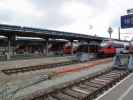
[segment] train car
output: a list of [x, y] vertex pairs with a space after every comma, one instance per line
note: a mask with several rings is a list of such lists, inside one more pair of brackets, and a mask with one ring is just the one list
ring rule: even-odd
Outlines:
[[[64, 54], [71, 54], [72, 52], [72, 46], [68, 45], [70, 46], [64, 46], [63, 50]], [[76, 47], [73, 47], [73, 52], [75, 55], [77, 48]]]
[[72, 54], [72, 50], [73, 50], [73, 54], [75, 54], [77, 50], [78, 45], [79, 45], [77, 41], [74, 41], [73, 43], [73, 47], [70, 42], [69, 42], [64, 45], [63, 52], [65, 54]]
[[[94, 41], [93, 41], [89, 43], [84, 44], [86, 43], [79, 43], [74, 46], [73, 47], [73, 53], [75, 54], [77, 52], [84, 52], [93, 53], [97, 53], [97, 52], [99, 48], [99, 43], [98, 43]], [[71, 54], [72, 50], [72, 49], [71, 45], [68, 45], [64, 46], [64, 51], [63, 49], [64, 53], [65, 54]], [[87, 51], [84, 51], [85, 50]]]
[[129, 45], [129, 53], [132, 54], [133, 54], [133, 41], [132, 39]]
[[88, 61], [97, 57], [97, 51], [99, 47], [99, 44], [96, 42], [89, 42], [91, 43], [86, 43], [80, 44], [77, 48], [75, 59], [78, 61], [83, 62]]
[[89, 53], [92, 53], [97, 54], [98, 51], [100, 47], [100, 44], [97, 42], [93, 41], [88, 44], [89, 48]]
[[129, 46], [128, 43], [129, 42], [125, 42], [113, 40], [105, 40], [101, 43], [100, 48], [98, 51], [98, 56], [102, 56], [109, 57], [116, 55], [115, 54], [119, 52], [120, 53], [127, 53], [127, 47]]

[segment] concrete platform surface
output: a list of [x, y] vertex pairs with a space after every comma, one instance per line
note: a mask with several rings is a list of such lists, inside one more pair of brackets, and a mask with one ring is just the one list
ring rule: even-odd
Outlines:
[[65, 56], [63, 57], [52, 57], [44, 58], [40, 58], [34, 59], [36, 58], [32, 59], [22, 60], [10, 61], [6, 61], [0, 62], [0, 70], [5, 69], [11, 68], [26, 67], [36, 65], [38, 65], [50, 63], [56, 63], [54, 62], [58, 63], [57, 62], [67, 61], [71, 60], [71, 56]]
[[133, 100], [133, 73], [132, 73], [124, 79], [118, 83], [113, 87], [106, 92], [95, 100]]
[[[26, 72], [22, 73], [18, 73], [10, 75], [7, 75], [2, 72], [0, 72], [0, 87], [3, 87], [3, 84], [8, 84], [8, 85], [10, 88], [15, 86], [17, 88], [18, 86], [18, 88], [22, 85], [24, 85], [32, 82], [29, 82], [33, 80], [34, 82], [38, 76], [42, 76], [53, 74], [57, 73], [56, 74], [53, 78], [54, 78], [68, 74], [71, 72], [72, 73], [74, 71], [78, 71], [88, 68], [93, 67], [92, 65], [98, 64], [98, 62], [111, 60], [109, 57], [109, 59], [105, 59], [101, 60], [93, 61], [90, 62], [90, 61], [84, 63], [80, 63], [69, 65], [57, 67], [48, 69], [44, 69], [33, 71]], [[43, 77], [39, 77], [41, 78]]]
[[66, 83], [70, 81], [73, 81], [77, 79], [81, 78], [85, 76], [89, 76], [91, 77], [108, 69], [111, 68], [112, 62], [108, 62], [110, 63], [95, 65], [97, 66], [88, 69], [82, 70], [78, 72], [75, 72], [65, 75], [64, 76], [55, 78], [55, 79], [44, 81], [38, 84], [25, 88], [19, 91], [15, 94], [14, 95], [14, 99], [12, 100], [24, 100], [22, 99], [26, 100], [24, 98], [32, 97], [33, 96], [41, 93], [42, 92], [43, 92], [53, 86], [56, 86], [60, 84]]
[[[66, 56], [64, 57], [56, 57], [40, 58], [34, 59], [36, 58], [32, 59], [22, 60], [10, 61], [6, 61], [0, 62], [0, 70], [5, 69], [22, 67], [26, 67], [36, 65], [42, 65], [44, 64], [58, 62], [67, 61], [71, 60], [71, 58], [70, 60], [71, 56]], [[3, 88], [3, 84], [4, 85], [8, 83], [15, 84], [17, 87], [17, 83], [19, 85], [18, 83], [22, 83], [20, 82], [23, 81], [30, 79], [34, 79], [34, 77], [44, 74], [50, 70], [48, 69], [44, 69], [46, 70], [42, 70], [30, 71], [28, 72], [15, 74], [11, 75], [8, 75], [4, 74], [1, 70], [0, 73], [0, 90], [2, 86]]]

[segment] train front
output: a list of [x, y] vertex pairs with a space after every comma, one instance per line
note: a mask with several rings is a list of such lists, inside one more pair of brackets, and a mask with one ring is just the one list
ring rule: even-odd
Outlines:
[[116, 52], [116, 48], [113, 47], [113, 42], [112, 41], [104, 40], [100, 45], [100, 49], [98, 51], [98, 56], [101, 57], [109, 57], [114, 56]]

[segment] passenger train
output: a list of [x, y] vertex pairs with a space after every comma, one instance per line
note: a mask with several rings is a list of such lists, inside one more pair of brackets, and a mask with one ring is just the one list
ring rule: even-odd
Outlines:
[[[73, 47], [73, 52], [74, 54], [78, 52], [84, 52], [93, 53], [97, 53], [98, 50], [100, 46], [99, 47], [100, 44], [94, 41], [92, 41], [92, 42], [84, 44], [85, 43], [81, 44], [83, 43], [79, 44], [77, 44], [77, 45]], [[71, 54], [72, 50], [72, 47], [69, 45], [65, 46], [64, 47], [64, 51], [63, 49], [64, 53], [65, 54]]]
[[109, 56], [107, 57], [111, 56], [110, 57], [115, 55], [117, 52], [122, 53], [127, 53], [128, 51], [129, 44], [130, 43], [121, 41], [113, 40], [103, 40], [103, 41], [100, 46], [100, 49], [98, 51], [98, 56]]

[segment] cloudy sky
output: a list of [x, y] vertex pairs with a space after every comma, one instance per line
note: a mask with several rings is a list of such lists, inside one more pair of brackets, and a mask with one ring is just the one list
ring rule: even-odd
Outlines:
[[[120, 16], [126, 14], [126, 10], [133, 7], [132, 4], [133, 4], [133, 0], [0, 0], [0, 23], [15, 25], [27, 26], [47, 29], [51, 29], [64, 31], [80, 33], [83, 34], [96, 35], [104, 37], [109, 37], [109, 35], [107, 31], [110, 25], [113, 29], [112, 37], [114, 38], [118, 38], [118, 28], [120, 25]], [[123, 34], [121, 35], [123, 39], [130, 39], [133, 35], [133, 29], [127, 29], [125, 30], [121, 30], [122, 33], [131, 33], [129, 34]]]

